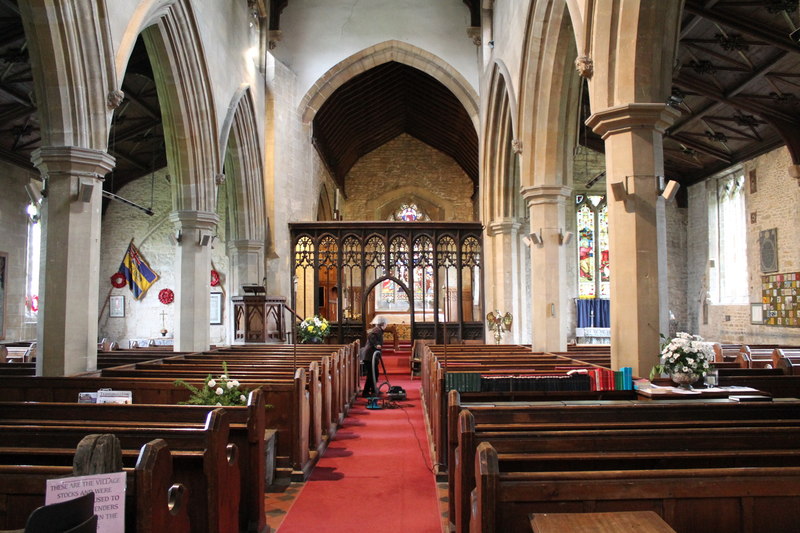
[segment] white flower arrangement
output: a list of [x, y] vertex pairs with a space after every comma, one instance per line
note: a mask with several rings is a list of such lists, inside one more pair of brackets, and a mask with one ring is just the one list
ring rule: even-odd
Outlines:
[[180, 402], [181, 404], [204, 405], [227, 406], [242, 406], [247, 404], [247, 395], [249, 391], [244, 389], [239, 389], [240, 383], [236, 380], [229, 379], [227, 372], [227, 365], [225, 361], [222, 364], [224, 373], [215, 379], [208, 375], [202, 388], [198, 388], [182, 380], [176, 380], [174, 384], [182, 386], [189, 390], [193, 394], [187, 402]]
[[659, 363], [652, 368], [650, 378], [662, 373], [673, 375], [678, 373], [693, 374], [699, 377], [707, 375], [714, 357], [714, 353], [711, 343], [703, 341], [700, 336], [682, 332], [678, 332], [676, 337], [661, 345], [661, 352]]
[[304, 319], [298, 327], [298, 334], [300, 341], [305, 343], [314, 342], [320, 342], [330, 334], [330, 326], [328, 321], [324, 318], [317, 315]]

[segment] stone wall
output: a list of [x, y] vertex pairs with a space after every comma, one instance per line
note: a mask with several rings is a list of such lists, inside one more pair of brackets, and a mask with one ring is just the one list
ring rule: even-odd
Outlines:
[[[109, 203], [104, 212], [102, 222], [100, 275], [99, 320], [98, 336], [119, 342], [121, 347], [127, 347], [129, 339], [163, 338], [160, 332], [162, 327], [168, 330], [166, 338], [173, 338], [175, 304], [162, 304], [158, 298], [159, 291], [165, 288], [176, 290], [175, 263], [175, 247], [170, 240], [170, 234], [176, 235], [177, 231], [168, 218], [172, 208], [172, 192], [165, 168], [155, 173], [153, 192], [151, 197], [151, 179], [147, 177], [129, 183], [118, 192], [120, 196], [144, 207], [151, 207], [155, 214], [150, 216], [132, 207], [116, 202]], [[229, 344], [229, 292], [226, 282], [230, 264], [225, 252], [226, 218], [227, 199], [224, 193], [225, 188], [221, 188], [217, 211], [220, 221], [216, 231], [217, 238], [212, 243], [212, 264], [220, 274], [221, 285], [211, 288], [209, 271], [209, 292], [223, 292], [223, 325], [209, 325], [211, 344]], [[127, 286], [117, 289], [111, 285], [110, 278], [119, 268], [131, 238], [151, 268], [160, 277], [138, 302]], [[120, 295], [125, 297], [125, 314], [123, 318], [109, 318], [108, 297]]]
[[403, 134], [361, 158], [353, 167], [346, 178], [346, 200], [343, 206], [343, 216], [345, 220], [375, 220], [381, 218], [380, 214], [388, 204], [399, 206], [406, 199], [417, 200], [421, 203], [429, 202], [440, 208], [443, 216], [440, 220], [457, 221], [473, 221], [475, 209], [472, 201], [473, 183], [460, 166], [450, 157], [407, 134]]
[[[787, 150], [783, 147], [743, 163], [746, 211], [748, 215], [747, 246], [748, 271], [750, 303], [761, 303], [762, 274], [760, 262], [759, 233], [764, 230], [777, 228], [778, 240], [778, 273], [800, 272], [800, 239], [797, 232], [800, 225], [800, 212], [797, 208], [800, 197], [800, 188], [796, 179], [789, 176], [788, 171], [791, 161]], [[688, 223], [689, 247], [688, 273], [691, 285], [687, 291], [690, 316], [696, 317], [701, 335], [710, 340], [732, 343], [775, 343], [800, 345], [800, 328], [751, 324], [750, 305], [707, 305], [707, 321], [704, 317], [702, 298], [693, 298], [693, 294], [703, 292], [703, 281], [706, 277], [708, 241], [708, 213], [707, 188], [703, 183], [690, 188], [690, 214]], [[753, 172], [756, 179], [755, 189], [751, 185]], [[698, 258], [692, 256], [692, 250], [697, 250]]]
[[4, 177], [3, 193], [0, 198], [0, 252], [7, 254], [4, 305], [4, 334], [0, 327], [0, 337], [11, 341], [36, 339], [36, 323], [25, 319], [25, 298], [27, 274], [27, 242], [29, 219], [26, 210], [29, 201], [25, 188], [31, 177], [39, 175], [0, 161], [0, 172]]

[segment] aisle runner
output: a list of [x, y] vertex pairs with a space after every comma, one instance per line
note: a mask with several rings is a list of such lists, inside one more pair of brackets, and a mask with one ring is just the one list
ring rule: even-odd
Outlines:
[[308, 532], [394, 531], [398, 532], [439, 533], [441, 529], [434, 475], [429, 471], [430, 461], [419, 395], [419, 382], [393, 376], [392, 385], [400, 385], [408, 391], [408, 400], [400, 403], [405, 409], [366, 410], [364, 399], [359, 397], [338, 432], [279, 528], [277, 533]]

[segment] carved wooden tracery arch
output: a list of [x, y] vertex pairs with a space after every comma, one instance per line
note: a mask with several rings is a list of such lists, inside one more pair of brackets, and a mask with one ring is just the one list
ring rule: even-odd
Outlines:
[[337, 342], [348, 342], [362, 337], [370, 320], [367, 305], [370, 292], [382, 282], [389, 280], [397, 284], [407, 297], [409, 306], [408, 316], [412, 338], [444, 340], [445, 332], [449, 341], [468, 339], [483, 339], [482, 228], [479, 223], [403, 222], [359, 222], [351, 223], [312, 222], [290, 224], [293, 252], [294, 286], [292, 290], [292, 307], [302, 316], [321, 314], [331, 321], [333, 339]]

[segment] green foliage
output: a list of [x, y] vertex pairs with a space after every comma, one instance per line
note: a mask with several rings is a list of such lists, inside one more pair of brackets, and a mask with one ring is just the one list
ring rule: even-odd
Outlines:
[[198, 388], [180, 379], [175, 381], [174, 384], [188, 389], [192, 394], [189, 400], [180, 404], [199, 405], [226, 406], [242, 406], [247, 405], [247, 400], [248, 390], [240, 387], [240, 383], [237, 380], [229, 378], [226, 361], [222, 363], [223, 373], [215, 379], [209, 374], [205, 380], [202, 388]]

